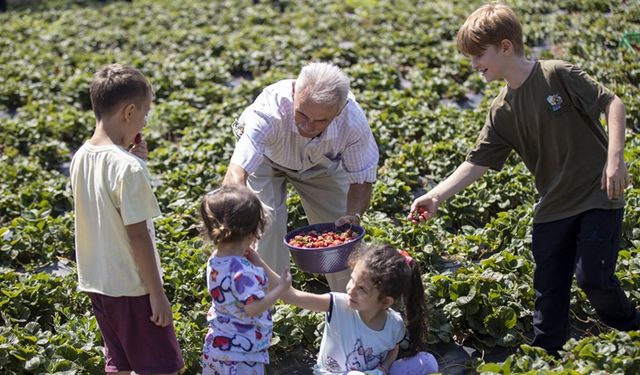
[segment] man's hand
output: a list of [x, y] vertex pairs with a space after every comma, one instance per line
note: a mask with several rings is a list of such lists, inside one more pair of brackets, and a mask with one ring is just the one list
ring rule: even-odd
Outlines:
[[360, 225], [361, 220], [360, 219], [359, 215], [346, 215], [339, 217], [334, 223], [334, 225], [338, 228], [346, 224], [355, 225]]
[[607, 162], [604, 167], [601, 178], [601, 189], [606, 192], [609, 199], [619, 198], [623, 195], [625, 188], [630, 184], [630, 180], [626, 165], [621, 158], [620, 161], [611, 163]]
[[158, 326], [165, 327], [171, 324], [173, 319], [172, 314], [171, 306], [164, 292], [157, 294], [150, 294], [149, 296], [152, 315], [150, 317], [151, 321]]
[[439, 200], [426, 194], [418, 198], [413, 201], [410, 211], [407, 217], [407, 219], [415, 223], [423, 223], [430, 218], [435, 215], [440, 204]]

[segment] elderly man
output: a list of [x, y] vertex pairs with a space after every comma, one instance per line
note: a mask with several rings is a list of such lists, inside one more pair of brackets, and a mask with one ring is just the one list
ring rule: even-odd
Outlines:
[[[360, 217], [370, 204], [372, 185], [375, 180], [379, 155], [377, 146], [363, 111], [350, 91], [348, 77], [337, 67], [328, 63], [312, 63], [302, 68], [298, 78], [279, 81], [267, 87], [241, 115], [233, 128], [238, 140], [223, 183], [247, 183], [259, 196], [272, 220], [257, 244], [257, 250], [270, 267], [279, 272], [289, 265], [289, 253], [282, 240], [287, 228], [287, 209], [286, 205], [287, 181], [298, 192], [309, 223], [334, 222], [338, 225], [360, 223]], [[332, 291], [345, 291], [350, 270], [325, 275]]]

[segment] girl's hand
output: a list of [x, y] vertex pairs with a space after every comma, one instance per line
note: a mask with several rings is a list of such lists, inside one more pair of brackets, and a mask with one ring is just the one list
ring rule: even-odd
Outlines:
[[129, 150], [129, 152], [144, 160], [147, 160], [148, 154], [147, 143], [142, 138], [141, 134], [139, 133], [138, 132], [135, 139], [134, 144]]
[[257, 266], [261, 266], [263, 263], [263, 261], [257, 251], [256, 251], [251, 247], [247, 247], [244, 252], [244, 256], [252, 263]]

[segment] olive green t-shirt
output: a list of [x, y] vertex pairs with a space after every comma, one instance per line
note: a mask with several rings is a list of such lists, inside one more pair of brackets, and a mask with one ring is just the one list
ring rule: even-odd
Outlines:
[[580, 69], [564, 62], [553, 60], [537, 61], [526, 81], [516, 89], [504, 87], [492, 103], [484, 126], [473, 148], [467, 156], [467, 161], [473, 164], [501, 170], [512, 149], [517, 153], [534, 176], [540, 199], [535, 208], [534, 223], [549, 222], [569, 217], [594, 208], [611, 209], [624, 207], [624, 198], [610, 200], [600, 186], [602, 173], [607, 157], [608, 138], [599, 118], [615, 95]]

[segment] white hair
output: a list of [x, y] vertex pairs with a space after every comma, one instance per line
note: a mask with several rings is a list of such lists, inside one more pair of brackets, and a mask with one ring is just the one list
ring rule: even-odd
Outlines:
[[346, 103], [348, 94], [350, 89], [350, 82], [348, 77], [344, 74], [340, 68], [330, 63], [320, 62], [311, 63], [303, 67], [295, 82], [295, 89], [296, 93], [300, 93], [304, 92], [308, 99], [318, 104], [327, 104], [331, 105], [335, 104], [340, 108]]

